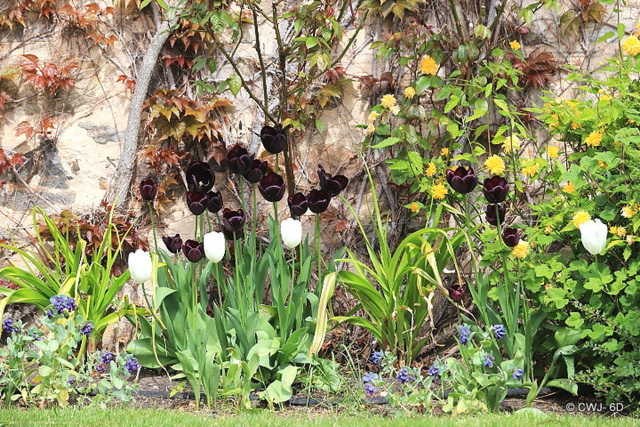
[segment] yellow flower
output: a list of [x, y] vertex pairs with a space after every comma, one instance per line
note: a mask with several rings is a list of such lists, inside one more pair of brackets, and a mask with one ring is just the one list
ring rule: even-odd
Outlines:
[[599, 146], [602, 140], [602, 131], [594, 131], [585, 139], [585, 143], [589, 146], [591, 147], [595, 147]]
[[616, 226], [611, 226], [609, 229], [610, 233], [613, 234], [617, 234], [618, 227]]
[[550, 226], [546, 226], [544, 230], [545, 235], [546, 234], [550, 234], [553, 230], [554, 229]]
[[414, 88], [410, 86], [404, 90], [404, 95], [406, 98], [413, 99], [413, 98], [416, 94], [416, 92]]
[[366, 130], [367, 135], [372, 134], [374, 131], [375, 133], [376, 128], [373, 124], [369, 124]]
[[638, 212], [630, 206], [624, 206], [621, 211], [621, 215], [625, 218], [632, 218]]
[[623, 227], [618, 227], [617, 230], [618, 237], [619, 236], [623, 238], [626, 236], [626, 229]]
[[559, 153], [559, 147], [555, 146], [548, 146], [547, 149], [547, 155], [548, 155], [550, 159], [554, 159], [558, 157]]
[[520, 149], [521, 145], [521, 140], [515, 135], [511, 135], [505, 139], [502, 146], [505, 153], [511, 153], [512, 151], [516, 151]]
[[433, 162], [429, 162], [427, 168], [425, 172], [425, 175], [428, 177], [432, 177], [436, 174], [437, 168], [436, 170], [436, 166]]
[[510, 42], [510, 46], [513, 50], [517, 50], [521, 48], [521, 46], [519, 42], [514, 40]]
[[598, 160], [598, 164], [599, 168], [604, 169], [606, 169], [608, 167], [608, 163], [604, 161], [600, 160]]
[[570, 182], [562, 188], [562, 190], [563, 192], [571, 194], [572, 193], [575, 191], [575, 187], [573, 183], [574, 182]]
[[581, 124], [577, 122], [572, 122], [570, 128], [571, 126], [571, 129], [575, 130], [580, 128], [581, 126]]
[[505, 165], [503, 160], [497, 155], [490, 156], [485, 162], [485, 167], [491, 174], [495, 175], [499, 175], [503, 173], [505, 169]]
[[395, 105], [396, 105], [396, 100], [394, 96], [390, 94], [387, 94], [382, 97], [381, 103], [382, 107], [386, 108], [390, 108]]
[[447, 188], [443, 185], [441, 184], [437, 184], [432, 187], [431, 192], [433, 198], [436, 199], [440, 200], [444, 199], [444, 198], [448, 192]]
[[432, 57], [428, 55], [425, 55], [421, 60], [419, 66], [422, 73], [429, 75], [434, 75], [436, 74], [438, 69], [438, 65]]
[[529, 253], [529, 244], [523, 240], [519, 240], [521, 241], [513, 248], [512, 253], [516, 258], [522, 259], [526, 257]]
[[522, 174], [526, 176], [531, 177], [535, 176], [538, 172], [540, 168], [541, 167], [537, 164], [533, 164], [522, 169]]
[[628, 245], [632, 245], [635, 241], [636, 237], [637, 236], [630, 235], [626, 236], [626, 242]]
[[409, 209], [414, 213], [418, 213], [420, 209], [420, 208], [417, 202], [413, 202], [409, 205]]
[[450, 152], [448, 148], [442, 148], [440, 153], [442, 157], [449, 155], [449, 151]]
[[634, 56], [640, 53], [640, 41], [637, 36], [629, 36], [622, 44], [622, 50], [629, 55], [633, 55]]
[[588, 221], [591, 220], [590, 214], [584, 211], [579, 211], [573, 216], [572, 221], [574, 225], [577, 229], [583, 224]]
[[367, 123], [372, 123], [380, 117], [380, 114], [374, 111], [372, 111], [369, 115], [367, 121], [369, 122]]
[[601, 96], [600, 101], [607, 101], [612, 99], [612, 96], [608, 94], [605, 94]]
[[393, 115], [397, 115], [400, 111], [400, 107], [396, 105], [390, 107], [390, 111]]

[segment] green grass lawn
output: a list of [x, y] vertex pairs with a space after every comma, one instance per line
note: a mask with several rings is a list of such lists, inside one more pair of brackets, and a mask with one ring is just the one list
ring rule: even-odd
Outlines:
[[507, 426], [515, 427], [541, 425], [546, 426], [619, 427], [640, 425], [640, 420], [622, 417], [612, 418], [572, 415], [541, 415], [529, 413], [518, 413], [506, 415], [490, 414], [453, 418], [447, 417], [423, 416], [407, 413], [403, 416], [395, 418], [385, 418], [378, 415], [368, 416], [365, 412], [356, 416], [349, 415], [308, 413], [285, 411], [253, 410], [232, 414], [221, 415], [150, 409], [139, 410], [119, 409], [109, 409], [85, 408], [50, 409], [49, 410], [31, 409], [27, 410], [15, 409], [0, 410], [0, 426], [44, 426], [48, 425], [63, 426], [152, 426], [156, 427], [169, 426], [187, 426], [191, 427], [204, 426], [272, 426], [283, 427], [290, 426], [301, 427], [305, 426], [376, 427], [391, 426], [395, 427], [423, 425], [434, 426]]

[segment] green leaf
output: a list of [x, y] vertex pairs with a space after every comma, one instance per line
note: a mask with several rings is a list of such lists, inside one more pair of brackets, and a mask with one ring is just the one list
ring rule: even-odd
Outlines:
[[325, 126], [323, 122], [321, 120], [317, 119], [316, 118], [315, 123], [316, 128], [319, 132], [323, 132], [325, 130]]
[[376, 149], [383, 148], [393, 145], [400, 141], [400, 138], [392, 137], [388, 137], [379, 143], [371, 147]]
[[47, 377], [52, 374], [54, 370], [50, 367], [45, 365], [43, 365], [39, 367], [38, 372], [41, 377]]
[[568, 392], [577, 397], [578, 391], [578, 387], [577, 383], [571, 380], [567, 379], [556, 379], [550, 381], [546, 384], [548, 387], [552, 387], [559, 388]]
[[242, 87], [242, 81], [239, 75], [235, 74], [234, 74], [228, 78], [228, 82], [230, 91], [231, 91], [234, 96], [238, 96], [237, 95]]

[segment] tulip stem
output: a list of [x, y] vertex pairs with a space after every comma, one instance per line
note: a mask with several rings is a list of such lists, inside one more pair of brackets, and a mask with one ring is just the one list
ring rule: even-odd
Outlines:
[[256, 187], [254, 184], [252, 187], [252, 233], [257, 233], [257, 202], [256, 191]]
[[153, 236], [154, 240], [155, 250], [157, 253], [159, 249], [157, 241], [157, 236], [155, 226], [154, 216], [153, 211], [153, 207], [151, 201], [147, 201], [148, 208], [149, 210], [150, 218], [152, 229]]
[[321, 256], [320, 233], [320, 217], [317, 213], [315, 217], [314, 240], [314, 245], [316, 250], [317, 272], [318, 282], [317, 287], [321, 282]]

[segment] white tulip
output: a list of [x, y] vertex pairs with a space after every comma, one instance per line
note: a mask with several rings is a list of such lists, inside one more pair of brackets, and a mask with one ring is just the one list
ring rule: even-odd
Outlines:
[[302, 226], [300, 221], [292, 218], [287, 219], [282, 221], [280, 225], [282, 239], [284, 244], [288, 247], [292, 249], [296, 247], [301, 243], [302, 237]]
[[224, 234], [221, 232], [211, 232], [205, 234], [203, 240], [205, 255], [208, 260], [214, 263], [218, 263], [224, 258], [226, 250], [226, 244]]
[[142, 284], [151, 278], [152, 271], [152, 261], [149, 253], [139, 248], [137, 251], [129, 254], [128, 261], [129, 268], [131, 277], [138, 283]]
[[606, 244], [608, 229], [607, 225], [602, 223], [600, 219], [596, 219], [587, 221], [580, 226], [581, 238], [583, 246], [593, 255], [600, 253], [605, 248]]

